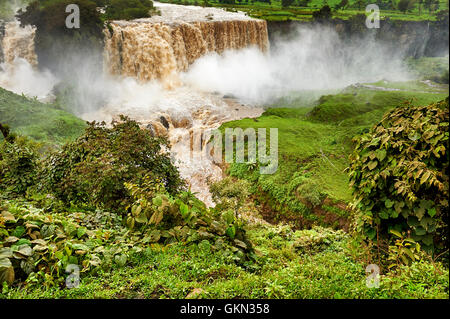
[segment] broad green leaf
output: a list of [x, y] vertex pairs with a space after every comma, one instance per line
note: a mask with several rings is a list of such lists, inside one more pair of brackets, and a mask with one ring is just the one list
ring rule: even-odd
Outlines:
[[147, 217], [145, 213], [143, 212], [135, 218], [136, 222], [141, 223], [146, 223], [147, 221]]
[[376, 154], [377, 157], [380, 162], [384, 160], [386, 156], [386, 151], [385, 149], [381, 149], [377, 151]]
[[234, 239], [236, 232], [235, 227], [233, 226], [229, 226], [226, 231], [226, 233], [230, 238]]
[[180, 206], [180, 212], [183, 218], [186, 218], [188, 215], [189, 209], [187, 205], [183, 203], [181, 203]]
[[121, 267], [125, 266], [126, 262], [127, 262], [127, 258], [126, 254], [119, 254], [121, 255], [116, 255], [114, 256], [114, 260], [116, 263], [117, 264]]
[[77, 232], [77, 237], [80, 238], [85, 234], [86, 234], [87, 229], [88, 228], [84, 227], [80, 226], [82, 227], [78, 227]]
[[371, 161], [368, 163], [368, 167], [371, 171], [372, 169], [373, 171], [374, 167], [375, 169], [378, 163], [377, 161]]
[[394, 204], [394, 202], [388, 199], [383, 203], [385, 203], [385, 207], [387, 208], [391, 208]]
[[23, 226], [17, 226], [13, 232], [12, 231], [12, 236], [18, 237], [19, 238], [23, 235], [25, 234], [26, 230]]
[[423, 227], [419, 226], [415, 228], [415, 234], [419, 236], [425, 235], [426, 234], [426, 230]]
[[430, 208], [432, 209], [428, 209], [427, 211], [430, 217], [434, 217], [436, 214], [436, 208]]
[[10, 248], [8, 247], [2, 247], [4, 248], [0, 248], [0, 259], [7, 258], [11, 258], [12, 256], [12, 252]]
[[153, 198], [152, 201], [154, 205], [155, 203], [155, 205], [160, 207], [161, 205], [162, 207], [162, 201], [163, 203], [161, 196], [157, 196]]
[[400, 238], [402, 238], [403, 237], [400, 232], [397, 231], [393, 229], [391, 229], [390, 232], [396, 236]]
[[157, 225], [162, 221], [163, 217], [163, 212], [159, 210], [157, 210], [152, 216], [150, 220], [150, 223]]

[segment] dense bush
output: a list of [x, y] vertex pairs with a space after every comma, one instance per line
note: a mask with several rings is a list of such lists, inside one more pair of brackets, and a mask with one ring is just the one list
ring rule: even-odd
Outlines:
[[33, 185], [35, 183], [39, 162], [38, 144], [25, 137], [16, 137], [13, 135], [8, 135], [6, 139], [0, 142], [0, 191], [15, 194], [24, 194], [29, 186]]
[[150, 11], [153, 7], [153, 2], [149, 0], [109, 0], [106, 9], [106, 13], [107, 19], [112, 20], [118, 20], [123, 19], [127, 20], [148, 17], [150, 16]]
[[381, 122], [372, 128], [370, 132], [357, 139], [356, 149], [350, 158], [350, 185], [353, 189], [355, 200], [353, 205], [357, 210], [357, 228], [371, 239], [378, 238], [386, 238], [393, 229], [396, 234], [403, 232], [428, 250], [438, 247], [442, 248], [447, 243], [449, 179], [448, 173], [449, 159], [449, 116], [448, 99], [426, 106], [413, 107], [407, 103], [385, 114]]
[[321, 8], [313, 12], [313, 17], [314, 21], [320, 22], [324, 22], [329, 21], [332, 17], [332, 13], [331, 8], [327, 5], [325, 5]]
[[114, 210], [118, 210], [127, 204], [127, 192], [123, 183], [128, 182], [138, 183], [145, 175], [150, 174], [156, 179], [160, 180], [169, 193], [173, 194], [178, 192], [182, 187], [183, 183], [176, 168], [171, 162], [169, 155], [163, 150], [168, 144], [166, 139], [153, 137], [150, 133], [140, 129], [138, 123], [122, 116], [120, 122], [114, 121], [111, 128], [107, 127], [105, 123], [91, 123], [83, 135], [73, 142], [65, 145], [62, 150], [50, 156], [44, 164], [43, 178], [49, 191], [66, 202], [72, 201], [92, 205], [106, 207]]

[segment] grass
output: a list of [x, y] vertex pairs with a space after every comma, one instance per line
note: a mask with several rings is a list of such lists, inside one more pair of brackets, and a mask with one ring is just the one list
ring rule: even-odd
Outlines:
[[86, 123], [82, 120], [71, 114], [52, 105], [40, 103], [39, 101], [30, 99], [24, 96], [21, 96], [0, 88], [0, 120], [2, 124], [7, 124], [11, 127], [12, 131], [24, 135], [26, 135], [39, 142], [47, 142], [51, 144], [62, 144], [68, 140], [78, 137], [84, 130]]
[[[425, 105], [445, 98], [448, 94], [448, 86], [433, 88], [420, 82], [383, 83], [371, 84], [378, 86], [407, 88], [410, 84], [412, 89], [408, 91], [387, 91], [375, 90], [360, 86], [351, 86], [336, 94], [323, 95], [313, 107], [299, 98], [295, 109], [296, 99], [290, 100], [287, 109], [283, 107], [285, 100], [270, 106], [258, 119], [244, 119], [226, 123], [220, 128], [278, 128], [279, 167], [274, 175], [260, 175], [259, 170], [255, 170], [245, 164], [232, 163], [228, 170], [229, 175], [252, 181], [252, 191], [274, 220], [288, 220], [300, 227], [316, 224], [327, 226], [342, 227], [342, 217], [350, 217], [341, 210], [353, 198], [348, 185], [348, 178], [345, 170], [348, 165], [348, 157], [353, 148], [352, 138], [366, 131], [381, 119], [385, 112], [406, 101], [411, 101], [413, 105]], [[335, 208], [339, 208], [341, 214], [336, 214]]]

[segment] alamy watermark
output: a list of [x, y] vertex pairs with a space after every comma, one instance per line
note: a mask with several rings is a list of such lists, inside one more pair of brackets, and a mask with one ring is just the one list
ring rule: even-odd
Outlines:
[[366, 277], [366, 286], [369, 288], [379, 288], [380, 284], [380, 269], [378, 265], [374, 264], [369, 264], [366, 268], [365, 272], [369, 275]]
[[65, 12], [70, 14], [66, 17], [65, 24], [68, 29], [79, 29], [80, 27], [80, 10], [78, 5], [74, 4], [68, 4], [66, 8]]
[[65, 270], [67, 274], [68, 272], [69, 274], [66, 279], [66, 287], [70, 289], [73, 288], [78, 288], [80, 283], [80, 270], [78, 265], [74, 264], [68, 264]]
[[369, 4], [368, 6], [367, 4], [365, 11], [370, 14], [366, 17], [365, 23], [367, 28], [371, 29], [376, 28], [380, 28], [380, 10], [378, 5], [374, 4]]

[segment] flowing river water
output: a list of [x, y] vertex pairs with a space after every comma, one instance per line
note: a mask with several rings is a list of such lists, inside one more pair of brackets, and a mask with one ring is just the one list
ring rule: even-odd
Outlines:
[[[150, 18], [128, 21], [112, 21], [105, 30], [104, 65], [104, 73], [121, 83], [117, 88], [121, 93], [121, 99], [110, 99], [108, 103], [97, 109], [86, 112], [80, 116], [85, 120], [109, 121], [123, 114], [138, 121], [153, 134], [166, 136], [170, 140], [172, 157], [182, 176], [188, 183], [192, 191], [209, 206], [214, 206], [209, 189], [209, 182], [218, 181], [222, 176], [222, 169], [209, 157], [203, 155], [207, 141], [202, 138], [202, 134], [217, 128], [224, 122], [249, 117], [256, 117], [262, 114], [262, 108], [243, 103], [232, 97], [213, 92], [204, 92], [183, 83], [182, 74], [199, 58], [209, 53], [220, 54], [227, 50], [235, 50], [251, 47], [256, 47], [263, 52], [267, 52], [269, 48], [267, 25], [265, 21], [251, 18], [242, 13], [228, 12], [222, 9], [154, 3], [161, 13]], [[15, 89], [13, 81], [20, 81], [15, 74], [21, 66], [36, 70], [38, 60], [34, 50], [35, 29], [30, 26], [23, 28], [15, 21], [6, 24], [1, 46], [3, 54], [2, 67], [5, 71], [0, 74], [0, 86], [19, 92], [21, 88]], [[141, 94], [144, 98], [138, 99]]]

